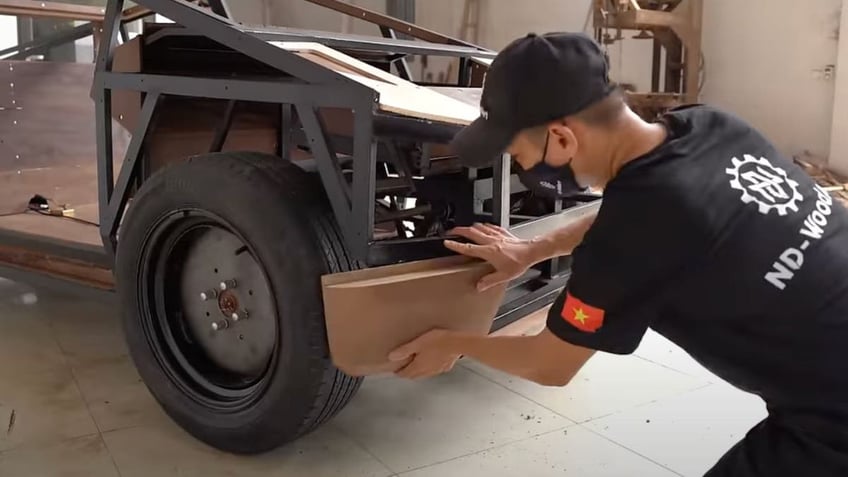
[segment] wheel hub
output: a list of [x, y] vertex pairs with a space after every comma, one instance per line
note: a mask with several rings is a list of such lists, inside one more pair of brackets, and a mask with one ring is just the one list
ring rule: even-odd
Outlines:
[[169, 259], [181, 263], [174, 278], [174, 285], [166, 285], [166, 290], [173, 286], [180, 288], [179, 299], [171, 305], [180, 311], [181, 328], [186, 337], [186, 342], [194, 348], [182, 353], [197, 362], [189, 362], [205, 377], [227, 388], [238, 387], [256, 380], [263, 374], [275, 349], [278, 335], [276, 309], [271, 290], [262, 269], [239, 237], [224, 228], [206, 224], [183, 234], [177, 248], [182, 256]]
[[231, 291], [224, 291], [219, 295], [218, 302], [219, 311], [227, 318], [231, 318], [233, 314], [239, 310], [239, 300], [235, 293]]

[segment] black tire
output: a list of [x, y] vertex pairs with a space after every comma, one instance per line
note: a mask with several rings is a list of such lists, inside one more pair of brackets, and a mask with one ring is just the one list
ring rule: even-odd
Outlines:
[[[118, 291], [124, 312], [124, 328], [131, 357], [149, 390], [171, 418], [196, 438], [224, 451], [247, 454], [266, 452], [312, 431], [340, 411], [359, 389], [362, 379], [347, 376], [332, 365], [327, 345], [320, 280], [322, 274], [351, 270], [361, 267], [348, 255], [319, 181], [296, 166], [277, 157], [254, 153], [218, 153], [196, 157], [160, 170], [142, 185], [126, 215], [119, 235], [115, 270]], [[192, 285], [208, 273], [211, 287], [219, 278], [218, 262], [222, 268], [249, 270], [250, 283], [260, 283], [256, 293], [237, 288], [225, 303], [224, 293], [204, 304], [191, 301], [201, 290]], [[230, 322], [226, 317], [234, 302], [236, 308], [253, 304], [263, 310], [274, 310], [234, 322], [223, 333], [250, 331], [248, 346], [235, 354], [234, 336], [202, 330], [202, 314]], [[214, 248], [234, 236], [245, 245], [232, 254], [208, 254]], [[226, 354], [233, 350], [232, 364]], [[223, 315], [215, 315], [215, 306]]]

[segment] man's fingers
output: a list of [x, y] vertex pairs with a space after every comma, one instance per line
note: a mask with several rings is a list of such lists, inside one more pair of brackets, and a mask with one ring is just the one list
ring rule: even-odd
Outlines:
[[508, 235], [508, 231], [502, 227], [494, 224], [488, 223], [483, 223], [482, 225], [488, 229], [493, 232], [498, 236], [503, 236]]
[[472, 230], [479, 231], [483, 235], [492, 239], [497, 240], [501, 238], [501, 234], [499, 230], [491, 226], [491, 224], [485, 223], [475, 223], [471, 228]]
[[473, 227], [458, 227], [449, 231], [449, 234], [461, 236], [478, 244], [482, 244], [483, 245], [491, 243], [497, 238], [484, 232], [482, 227], [471, 226]]
[[467, 243], [462, 243], [450, 240], [445, 240], [444, 244], [446, 248], [460, 254], [477, 258], [485, 259], [489, 256], [488, 249], [484, 246]]
[[389, 353], [388, 359], [391, 361], [402, 361], [407, 359], [418, 351], [417, 339], [410, 342], [400, 346], [395, 349]]
[[478, 281], [477, 285], [477, 289], [482, 292], [487, 290], [495, 286], [508, 280], [509, 278], [507, 275], [500, 272], [496, 272], [485, 276]]

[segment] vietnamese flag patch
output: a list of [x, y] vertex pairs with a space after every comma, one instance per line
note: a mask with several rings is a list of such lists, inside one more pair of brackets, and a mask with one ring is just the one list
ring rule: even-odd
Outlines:
[[587, 332], [595, 332], [602, 326], [604, 318], [604, 310], [587, 304], [567, 292], [566, 297], [561, 313], [561, 317], [567, 322], [578, 329]]

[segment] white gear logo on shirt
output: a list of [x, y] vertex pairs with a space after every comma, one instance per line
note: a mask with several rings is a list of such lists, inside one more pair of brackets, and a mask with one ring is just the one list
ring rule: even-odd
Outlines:
[[762, 157], [758, 159], [753, 156], [746, 154], [743, 161], [733, 156], [732, 161], [734, 167], [726, 169], [726, 173], [731, 176], [730, 185], [733, 188], [742, 192], [741, 200], [745, 203], [757, 203], [759, 213], [766, 215], [775, 209], [780, 216], [785, 216], [789, 210], [798, 212], [798, 204], [803, 198], [798, 189], [798, 183], [788, 177], [786, 171], [779, 167], [775, 166], [767, 159]]

